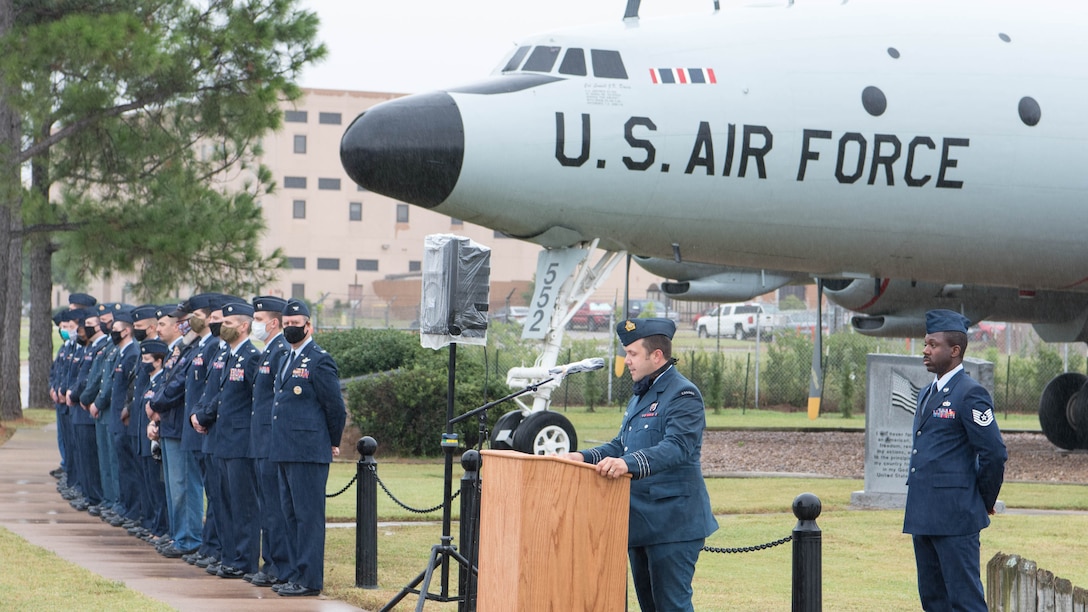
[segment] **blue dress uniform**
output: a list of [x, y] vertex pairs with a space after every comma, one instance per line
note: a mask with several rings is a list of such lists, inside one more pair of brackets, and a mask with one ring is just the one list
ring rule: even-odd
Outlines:
[[[261, 552], [263, 566], [258, 574], [247, 578], [251, 582], [259, 586], [267, 586], [281, 580], [289, 563], [286, 525], [280, 501], [278, 471], [276, 464], [268, 460], [271, 441], [272, 412], [275, 390], [275, 380], [282, 367], [282, 361], [291, 351], [281, 332], [267, 342], [254, 384], [249, 451], [249, 455], [255, 462], [260, 500]], [[253, 299], [254, 310], [281, 313], [286, 305], [283, 299], [272, 296], [260, 296]]]
[[[587, 463], [596, 464], [606, 457], [622, 457], [632, 477], [629, 522], [629, 555], [636, 592], [642, 611], [691, 610], [691, 582], [695, 563], [707, 537], [717, 529], [701, 470], [701, 447], [705, 421], [705, 408], [699, 390], [674, 367], [668, 366], [644, 392], [631, 398], [627, 406], [618, 436], [606, 444], [580, 452]], [[641, 338], [657, 334], [672, 336], [676, 325], [666, 319], [641, 319], [620, 323], [617, 329], [625, 346]]]
[[[908, 487], [903, 533], [912, 534], [918, 573], [918, 588], [923, 609], [929, 612], [959, 610], [985, 612], [987, 608], [980, 579], [979, 532], [990, 523], [988, 511], [994, 507], [1002, 484], [1007, 452], [994, 417], [993, 406], [989, 393], [958, 366], [945, 373], [938, 388], [928, 387], [919, 395], [914, 421], [914, 440], [907, 483]], [[927, 315], [927, 332], [967, 331], [966, 319], [951, 311], [930, 311]]]
[[103, 335], [84, 348], [78, 366], [75, 381], [70, 388], [72, 403], [70, 408], [81, 464], [80, 475], [82, 480], [81, 484], [86, 504], [76, 504], [77, 509], [84, 510], [97, 506], [104, 501], [95, 429], [96, 421], [87, 410], [80, 406], [80, 399], [87, 385], [94, 364], [104, 350], [108, 341]]
[[[248, 456], [252, 407], [252, 389], [260, 363], [261, 352], [247, 339], [225, 353], [225, 367], [217, 383], [219, 387], [211, 403], [202, 403], [194, 414], [203, 427], [211, 427], [215, 432], [212, 453], [221, 466], [219, 495], [222, 501], [219, 505], [226, 513], [216, 517], [222, 547], [220, 576], [238, 578], [257, 571], [259, 561], [260, 529], [256, 474], [252, 460]], [[252, 305], [235, 303], [224, 306], [224, 316], [252, 316]], [[205, 392], [205, 398], [213, 391], [210, 383]]]
[[[338, 372], [333, 358], [310, 339], [289, 355], [275, 382], [269, 460], [278, 464], [280, 480], [280, 495], [286, 521], [289, 551], [289, 566], [280, 578], [310, 590], [320, 591], [323, 587], [323, 571], [325, 532], [325, 491], [333, 447], [339, 446], [346, 420], [346, 409], [340, 389]], [[292, 299], [284, 310], [285, 315], [299, 314], [306, 306]], [[308, 317], [309, 311], [301, 313]]]
[[[117, 479], [118, 491], [118, 505], [117, 512], [129, 519], [135, 519], [136, 515], [133, 510], [137, 503], [136, 490], [139, 486], [134, 450], [129, 441], [127, 427], [123, 422], [123, 413], [131, 392], [140, 351], [138, 344], [131, 340], [127, 344], [118, 348], [114, 369], [110, 379], [112, 388], [109, 394], [110, 407], [106, 415], [110, 435], [113, 441], [113, 461], [115, 465], [114, 473]], [[110, 523], [116, 526], [121, 523], [117, 519]], [[131, 319], [129, 314], [120, 318]]]
[[[134, 386], [134, 401], [135, 415], [139, 417], [137, 427], [138, 453], [144, 485], [145, 513], [140, 525], [152, 536], [163, 536], [169, 532], [169, 514], [162, 463], [152, 457], [150, 441], [145, 433], [150, 422], [144, 408], [155, 395], [164, 380], [164, 373], [161, 369], [153, 377], [141, 362], [141, 371]], [[165, 343], [156, 338], [141, 342], [141, 354], [164, 355], [164, 360], [170, 351]]]

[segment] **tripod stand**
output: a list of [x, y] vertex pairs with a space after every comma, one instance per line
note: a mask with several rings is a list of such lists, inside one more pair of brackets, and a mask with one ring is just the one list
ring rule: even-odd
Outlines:
[[[449, 596], [449, 559], [454, 559], [467, 572], [476, 575], [478, 570], [469, 559], [462, 555], [452, 543], [451, 528], [452, 454], [458, 445], [457, 437], [453, 432], [454, 425], [473, 416], [480, 415], [480, 434], [476, 450], [481, 449], [486, 433], [486, 411], [494, 406], [530, 391], [534, 391], [540, 386], [552, 380], [551, 378], [528, 386], [514, 393], [483, 405], [457, 417], [453, 417], [456, 350], [456, 343], [450, 344], [446, 424], [446, 430], [443, 436], [442, 445], [445, 454], [442, 533], [439, 544], [433, 546], [426, 568], [410, 582], [391, 600], [380, 611], [387, 612], [411, 592], [419, 595], [416, 611], [423, 612], [424, 602], [428, 599], [444, 603], [456, 601], [466, 602], [466, 593], [453, 597]], [[441, 587], [439, 595], [428, 592], [435, 568], [441, 568]], [[479, 469], [476, 473], [477, 481], [473, 485], [474, 496], [479, 494]], [[478, 509], [479, 503], [477, 498], [471, 506]], [[465, 520], [469, 517], [460, 517]]]

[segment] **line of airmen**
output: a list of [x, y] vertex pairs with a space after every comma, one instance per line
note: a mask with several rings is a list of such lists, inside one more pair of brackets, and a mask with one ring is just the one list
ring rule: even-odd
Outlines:
[[[61, 468], [53, 471], [60, 492], [72, 505], [149, 542], [165, 557], [182, 559], [217, 576], [269, 587], [282, 596], [315, 596], [322, 590], [325, 531], [325, 494], [329, 465], [338, 448], [347, 417], [334, 359], [313, 342], [309, 310], [302, 301], [260, 295], [250, 302], [223, 294], [201, 293], [172, 306], [100, 304], [90, 294], [72, 293], [69, 308], [53, 316], [63, 341], [50, 373], [50, 393], [56, 407]], [[263, 351], [252, 343], [250, 336], [265, 344]]]

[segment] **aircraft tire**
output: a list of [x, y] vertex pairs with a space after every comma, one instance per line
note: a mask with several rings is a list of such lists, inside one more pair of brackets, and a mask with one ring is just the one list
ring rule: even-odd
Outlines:
[[1076, 433], [1078, 437], [1078, 449], [1088, 449], [1088, 382], [1087, 380], [1070, 403], [1070, 408], [1067, 417]]
[[1070, 418], [1078, 402], [1078, 393], [1088, 379], [1085, 375], [1073, 372], [1066, 372], [1055, 377], [1047, 384], [1042, 393], [1038, 413], [1042, 431], [1049, 441], [1057, 447], [1067, 450], [1078, 449], [1079, 436]]
[[744, 340], [745, 336], [744, 330], [741, 325], [737, 325], [734, 332], [734, 338], [737, 340]]
[[[524, 418], [520, 410], [514, 410], [505, 414], [497, 420], [492, 430], [490, 442], [490, 448], [496, 450], [513, 450], [512, 441], [517, 428]], [[506, 430], [510, 432], [501, 440], [496, 439]]]
[[520, 452], [537, 455], [559, 454], [571, 451], [577, 450], [577, 437], [574, 427], [567, 418], [556, 412], [547, 410], [532, 413], [524, 417], [514, 432], [513, 439], [513, 449]]
[[701, 338], [708, 338], [709, 336], [707, 329], [705, 326], [700, 326], [698, 329], [698, 337]]

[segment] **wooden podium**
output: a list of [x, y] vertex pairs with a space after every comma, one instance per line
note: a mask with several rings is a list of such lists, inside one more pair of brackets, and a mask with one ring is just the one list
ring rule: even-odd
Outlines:
[[479, 545], [477, 609], [481, 612], [580, 611], [623, 612], [626, 603], [628, 523], [630, 476], [614, 480], [599, 477], [593, 465], [571, 462], [554, 457], [529, 455], [513, 451], [482, 450], [481, 465], [482, 492]]

